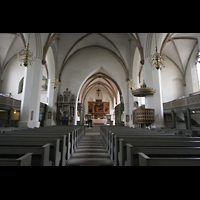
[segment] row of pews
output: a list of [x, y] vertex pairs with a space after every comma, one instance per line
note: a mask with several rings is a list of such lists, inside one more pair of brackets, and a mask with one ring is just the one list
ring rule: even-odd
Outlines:
[[81, 139], [85, 133], [85, 126], [76, 126], [72, 125], [70, 126], [54, 126], [34, 128], [21, 129], [13, 130], [2, 130], [0, 134], [0, 166], [64, 166], [71, 156], [77, 147]]
[[149, 130], [147, 129], [135, 128], [116, 126], [100, 126], [100, 133], [108, 151], [114, 166], [200, 166], [200, 141], [199, 132], [190, 130], [168, 129], [153, 129]]

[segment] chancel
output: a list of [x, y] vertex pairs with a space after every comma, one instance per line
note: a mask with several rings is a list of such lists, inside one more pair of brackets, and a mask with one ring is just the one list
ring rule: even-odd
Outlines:
[[200, 142], [200, 33], [194, 33], [0, 33], [0, 119], [0, 165], [59, 166], [109, 166], [194, 165], [200, 165], [200, 152], [199, 148]]

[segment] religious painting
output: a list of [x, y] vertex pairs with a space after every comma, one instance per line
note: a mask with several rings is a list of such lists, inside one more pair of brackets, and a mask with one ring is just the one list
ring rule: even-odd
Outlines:
[[94, 102], [88, 102], [88, 113], [93, 113], [93, 108]]
[[109, 106], [109, 102], [104, 102], [104, 109], [105, 109], [104, 113], [110, 113]]
[[104, 108], [103, 110], [104, 104], [100, 102], [96, 103], [98, 102], [94, 103], [94, 113], [103, 113], [103, 112]]
[[88, 113], [91, 114], [97, 113], [101, 114], [99, 113], [105, 114], [109, 114], [110, 112], [109, 102], [88, 102]]

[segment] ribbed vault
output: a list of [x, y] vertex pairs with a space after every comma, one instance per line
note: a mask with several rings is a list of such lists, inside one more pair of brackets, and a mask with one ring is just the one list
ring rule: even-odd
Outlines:
[[112, 101], [112, 103], [114, 103], [113, 101], [115, 97], [115, 102], [118, 103], [117, 100], [117, 96], [119, 91], [120, 97], [122, 93], [119, 87], [119, 86], [116, 81], [111, 78], [111, 77], [106, 74], [102, 72], [97, 72], [90, 76], [85, 82], [81, 89], [79, 96], [79, 102], [83, 103], [85, 99], [86, 96], [91, 89], [97, 86], [100, 87], [104, 88], [110, 97]]

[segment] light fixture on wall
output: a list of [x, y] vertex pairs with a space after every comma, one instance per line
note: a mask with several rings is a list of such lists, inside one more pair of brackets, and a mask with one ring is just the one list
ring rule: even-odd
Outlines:
[[135, 87], [136, 85], [134, 81], [135, 80], [129, 79], [128, 84], [127, 83], [128, 89], [132, 90], [131, 91], [137, 88]]
[[52, 83], [51, 83], [54, 88], [54, 89], [58, 89], [60, 85], [60, 84], [59, 80], [55, 78], [56, 79], [53, 79]]
[[143, 79], [143, 83], [140, 88], [138, 88], [134, 87], [136, 86], [135, 82], [131, 79], [129, 79], [128, 84], [128, 90], [129, 88], [132, 92], [132, 95], [136, 97], [144, 97], [148, 95], [152, 95], [156, 93], [156, 89], [149, 87], [147, 87]]
[[165, 56], [162, 54], [158, 53], [157, 49], [157, 45], [156, 34], [155, 32], [155, 39], [156, 47], [156, 51], [154, 55], [153, 56], [151, 55], [149, 62], [150, 62], [153, 68], [153, 69], [157, 69], [157, 70], [161, 69], [165, 67], [164, 61], [166, 60], [166, 56]]
[[25, 65], [23, 66], [27, 67], [29, 63], [31, 66], [33, 62], [34, 62], [35, 58], [32, 51], [29, 50], [29, 44], [30, 34], [29, 32], [28, 41], [26, 48], [22, 50], [18, 53], [18, 57], [20, 64], [21, 62], [20, 66]]

